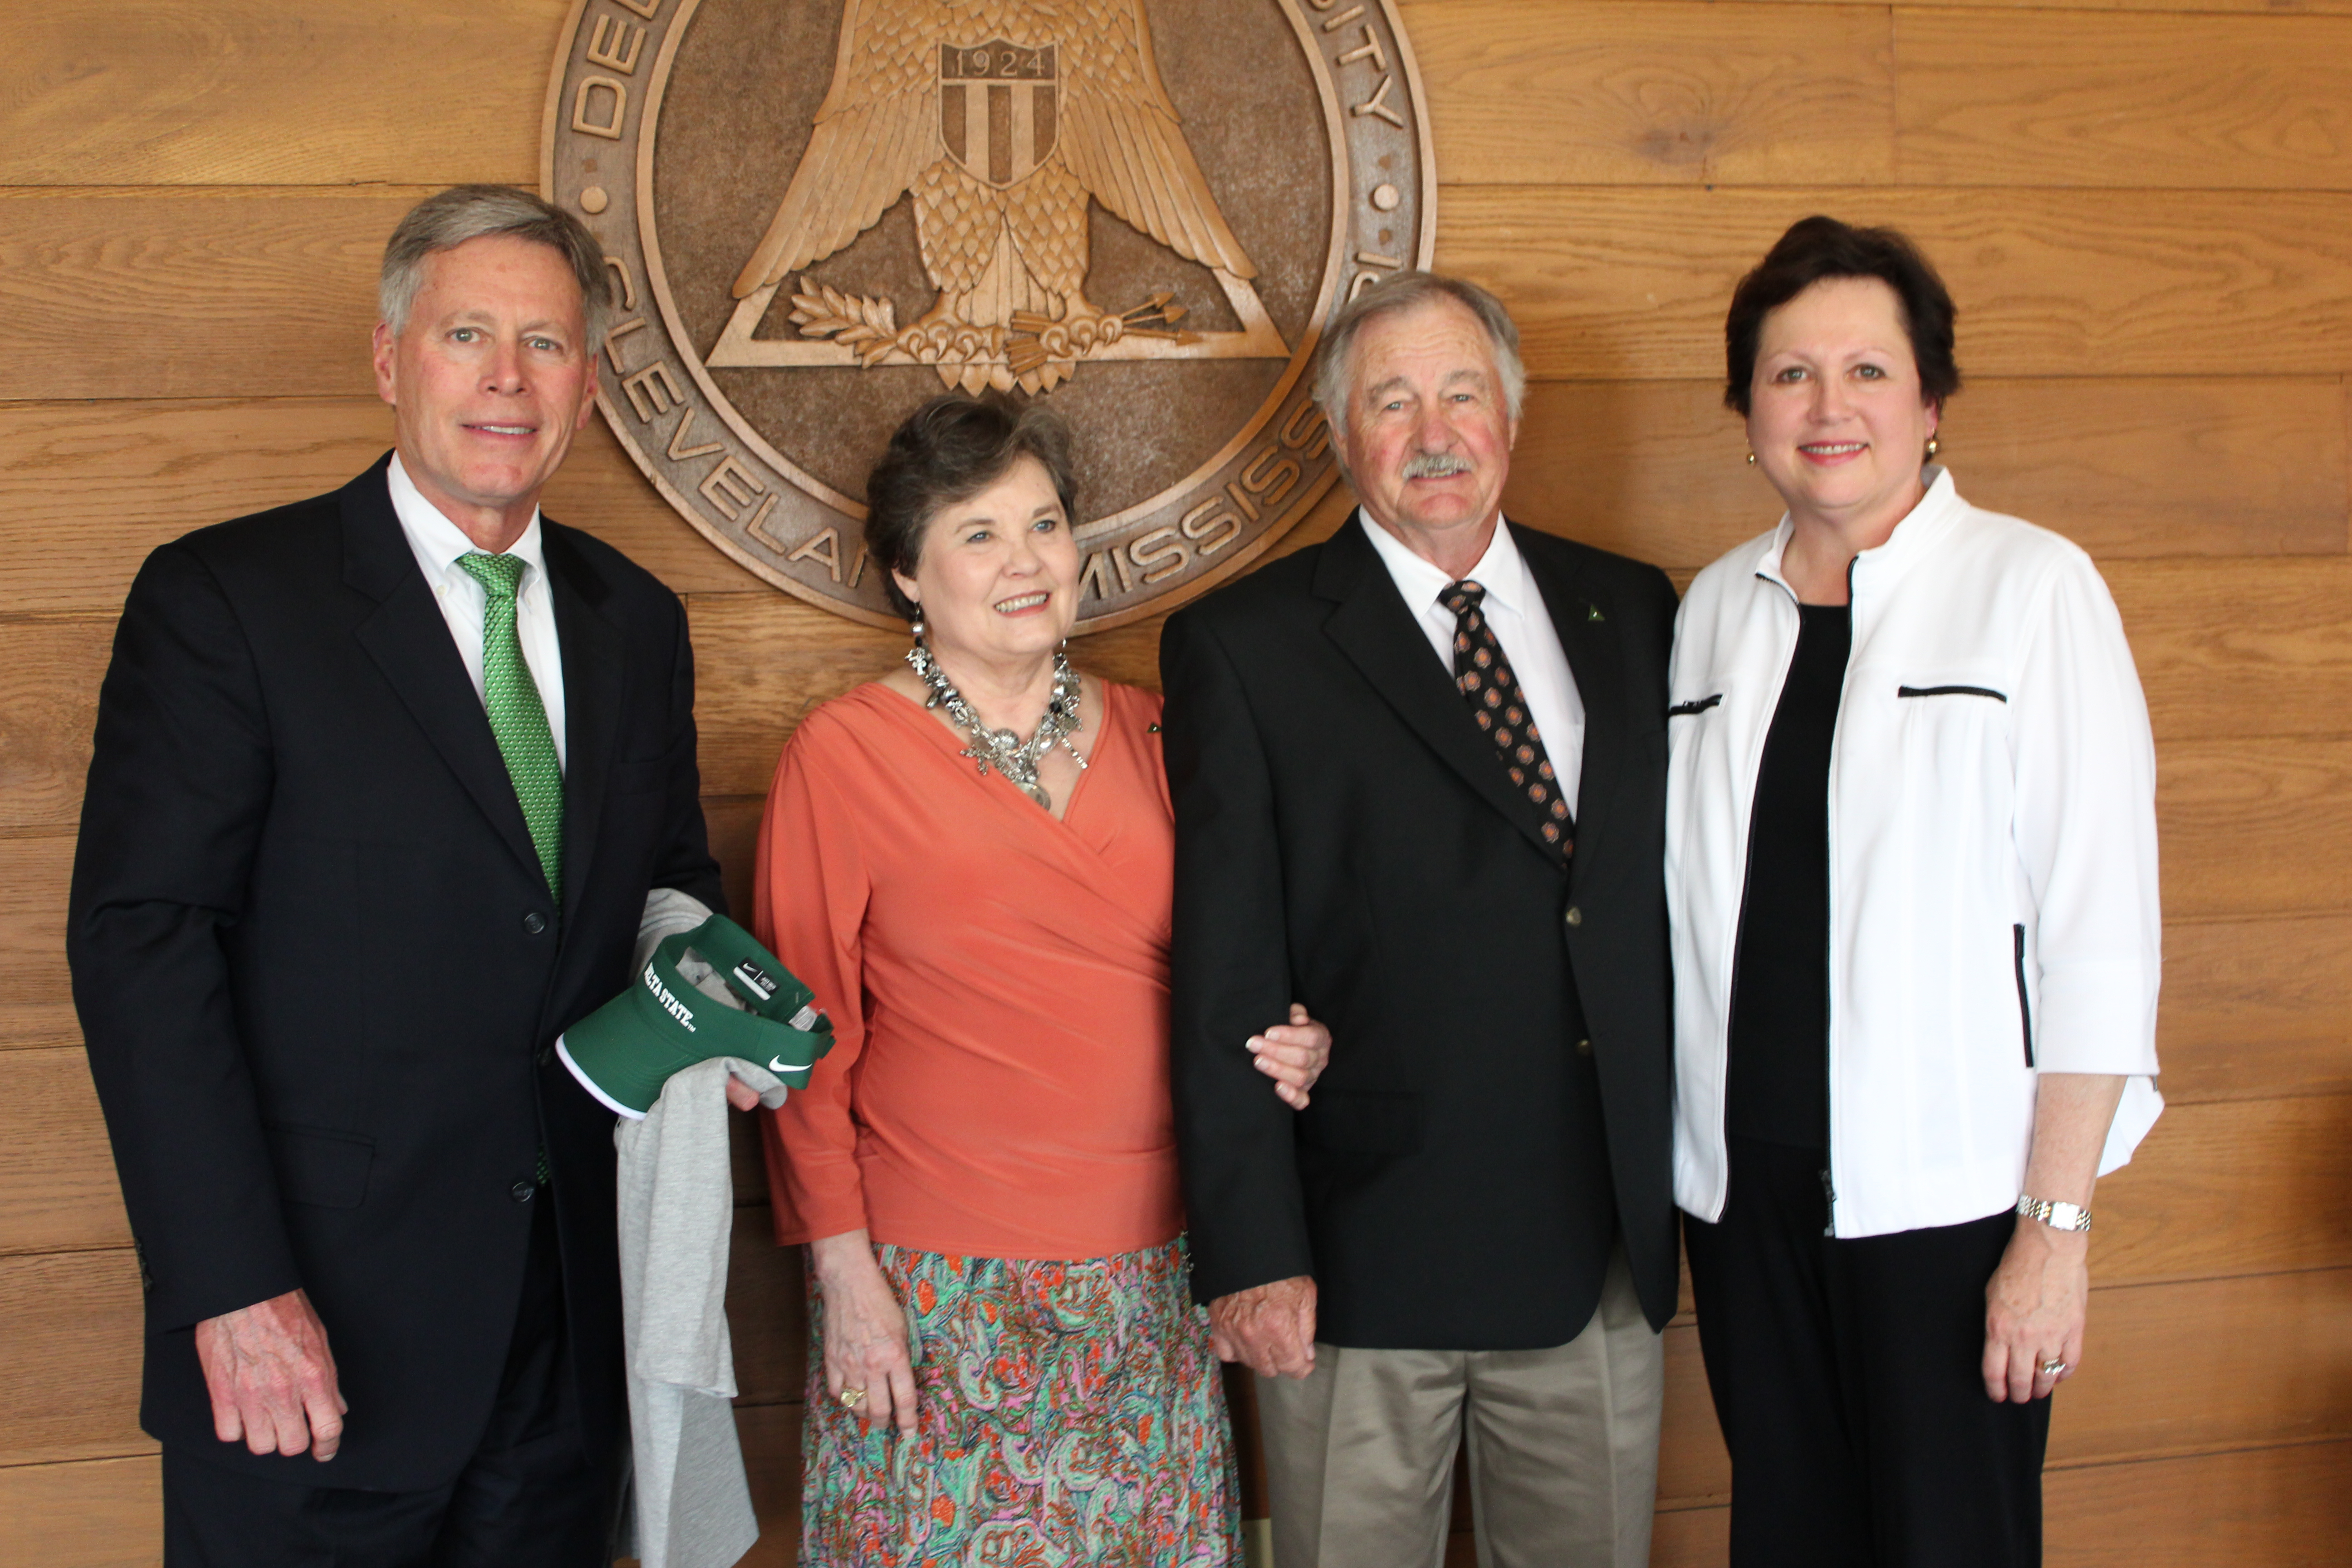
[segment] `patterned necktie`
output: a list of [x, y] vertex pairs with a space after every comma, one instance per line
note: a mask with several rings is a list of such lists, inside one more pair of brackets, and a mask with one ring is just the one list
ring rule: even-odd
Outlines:
[[1452, 584], [1440, 601], [1457, 617], [1453, 656], [1455, 684], [1472, 710], [1475, 721], [1495, 743], [1513, 784], [1523, 790], [1542, 816], [1541, 831], [1546, 842], [1565, 858], [1573, 856], [1574, 825], [1538, 728], [1495, 634], [1481, 608], [1486, 590], [1472, 579]]
[[490, 725], [504, 760], [551, 896], [560, 909], [562, 903], [563, 779], [541, 697], [522, 652], [517, 630], [517, 594], [527, 563], [515, 555], [470, 552], [456, 563], [481, 584], [485, 591], [483, 658], [484, 696]]

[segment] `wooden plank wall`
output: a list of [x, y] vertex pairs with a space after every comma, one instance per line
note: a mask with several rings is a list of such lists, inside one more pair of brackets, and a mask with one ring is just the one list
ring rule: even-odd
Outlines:
[[[1750, 0], [1415, 0], [1404, 8], [1431, 95], [1441, 178], [1439, 262], [1496, 286], [1526, 326], [1532, 388], [1511, 499], [1527, 520], [1689, 573], [1775, 514], [1718, 400], [1719, 321], [1731, 283], [1790, 220], [1815, 210], [1907, 227], [1939, 261], [1962, 307], [1959, 350], [1970, 381], [1946, 424], [1947, 458], [1971, 498], [2069, 532], [2098, 555], [2132, 634], [2158, 728], [2169, 962], [2161, 1025], [2169, 1112], [2132, 1167], [2102, 1188], [2089, 1363], [2058, 1405], [2048, 1492], [2052, 1561], [2074, 1565], [2337, 1562], [2352, 1521], [2352, 0], [1908, 0], [1897, 5]], [[156, 1560], [156, 1460], [135, 1424], [138, 1289], [66, 988], [59, 925], [95, 690], [122, 592], [145, 549], [192, 526], [339, 484], [387, 443], [364, 363], [375, 257], [398, 212], [446, 182], [534, 182], [541, 88], [563, 0], [48, 1], [0, 11], [0, 1560], [59, 1568]], [[758, 586], [667, 512], [599, 426], [583, 440], [549, 502], [645, 561], [688, 597], [698, 647], [710, 818], [739, 889], [768, 771], [800, 713], [890, 662], [898, 645]], [[797, 1266], [767, 1246], [761, 1189], [746, 1180], [734, 1290], [747, 1443], [774, 1529], [758, 1559], [786, 1563], [802, 1361]], [[1671, 1392], [1656, 1563], [1722, 1562], [1727, 1479], [1687, 1318], [1669, 1330]], [[1082, 657], [1108, 673], [1150, 680], [1155, 627], [1101, 637]], [[1300, 536], [1335, 525], [1337, 497]]]

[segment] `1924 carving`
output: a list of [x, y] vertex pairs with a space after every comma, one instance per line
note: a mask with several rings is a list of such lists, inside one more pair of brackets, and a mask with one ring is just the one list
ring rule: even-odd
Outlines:
[[577, 0], [548, 88], [543, 194], [579, 211], [604, 242], [622, 303], [605, 345], [604, 416], [662, 495], [718, 546], [766, 581], [865, 622], [892, 620], [860, 547], [862, 476], [901, 416], [943, 386], [1051, 399], [1076, 430], [1080, 454], [1081, 630], [1115, 626], [1210, 585], [1254, 558], [1309, 509], [1337, 473], [1304, 374], [1323, 323], [1344, 297], [1387, 271], [1428, 261], [1435, 187], [1418, 77], [1390, 0], [864, 0], [779, 6], [754, 0]]

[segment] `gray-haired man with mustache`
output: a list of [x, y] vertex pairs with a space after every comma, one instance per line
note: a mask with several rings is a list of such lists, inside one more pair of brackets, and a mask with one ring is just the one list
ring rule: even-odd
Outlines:
[[[1514, 326], [1499, 303], [1473, 284], [1410, 273], [1366, 291], [1332, 323], [1318, 392], [1361, 509], [1329, 542], [1281, 560], [1171, 617], [1163, 638], [1166, 750], [1178, 826], [1172, 1058], [1196, 1295], [1208, 1304], [1220, 1353], [1256, 1369], [1281, 1568], [1433, 1568], [1444, 1558], [1454, 1455], [1466, 1442], [1486, 1568], [1647, 1563], [1664, 1364], [1657, 1331], [1675, 1308], [1676, 1234], [1670, 1194], [1669, 976], [1662, 879], [1667, 666], [1675, 595], [1658, 570], [1505, 521], [1499, 508], [1524, 391]], [[1264, 1095], [1244, 1046], [1257, 1020], [1297, 997], [1332, 1028], [1332, 1058], [1308, 1110], [1293, 1113]]]

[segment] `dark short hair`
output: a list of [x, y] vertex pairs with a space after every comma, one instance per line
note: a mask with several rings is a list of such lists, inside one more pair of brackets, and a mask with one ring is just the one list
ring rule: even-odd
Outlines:
[[1726, 321], [1727, 371], [1725, 404], [1745, 416], [1750, 412], [1750, 393], [1762, 326], [1767, 315], [1821, 280], [1851, 278], [1877, 279], [1894, 290], [1926, 400], [1939, 405], [1960, 389], [1961, 377], [1954, 354], [1955, 308], [1946, 286], [1928, 261], [1907, 237], [1892, 227], [1858, 228], [1824, 216], [1812, 216], [1794, 223], [1736, 288]]
[[914, 576], [927, 527], [941, 509], [976, 495], [999, 480], [1024, 456], [1045, 468], [1065, 510], [1075, 522], [1076, 486], [1069, 431], [1060, 417], [1038, 404], [1017, 408], [1008, 401], [950, 393], [924, 404], [898, 427], [866, 482], [866, 546], [874, 563], [884, 570], [884, 589], [896, 611], [911, 618], [917, 610], [896, 585], [892, 572]]
[[1404, 270], [1382, 279], [1345, 303], [1327, 327], [1315, 366], [1315, 398], [1336, 438], [1343, 437], [1353, 375], [1352, 343], [1370, 322], [1435, 301], [1449, 300], [1468, 310], [1479, 322], [1490, 343], [1507, 415], [1516, 421], [1522, 409], [1526, 380], [1517, 330], [1507, 309], [1492, 293], [1468, 279], [1424, 270]]
[[601, 245], [578, 218], [532, 194], [514, 187], [480, 184], [454, 186], [425, 199], [404, 216], [386, 244], [379, 280], [379, 316], [396, 334], [404, 331], [429, 256], [476, 238], [503, 235], [550, 247], [564, 259], [579, 286], [588, 339], [583, 352], [592, 353], [602, 338], [612, 310], [612, 284]]

